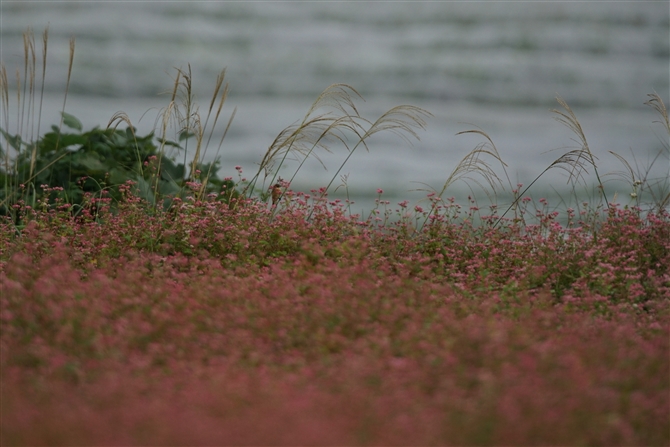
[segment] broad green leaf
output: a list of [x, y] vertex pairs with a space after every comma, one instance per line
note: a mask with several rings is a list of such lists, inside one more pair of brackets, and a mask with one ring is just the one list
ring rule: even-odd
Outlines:
[[179, 181], [183, 179], [185, 174], [185, 168], [183, 164], [175, 165], [173, 161], [163, 157], [161, 164], [161, 177], [167, 180]]
[[195, 136], [195, 134], [191, 132], [187, 131], [181, 131], [179, 135], [179, 141], [183, 141], [191, 137]]
[[64, 134], [60, 136], [59, 147], [64, 149], [76, 145], [84, 145], [87, 141], [87, 139], [81, 135], [73, 134]]
[[145, 179], [140, 176], [136, 176], [135, 180], [137, 184], [139, 196], [140, 197], [148, 202], [152, 205], [156, 204], [155, 203], [155, 198], [151, 187], [149, 183]]
[[44, 155], [61, 150], [65, 149], [71, 146], [79, 145], [83, 145], [88, 141], [83, 135], [75, 134], [61, 134], [50, 132], [45, 135], [40, 142], [40, 153]]
[[91, 153], [87, 153], [82, 155], [77, 161], [82, 166], [92, 173], [102, 173], [107, 172], [108, 168], [105, 164], [102, 163], [96, 155]]
[[[110, 140], [114, 145], [119, 147], [120, 148], [125, 148], [128, 144], [128, 139], [125, 133], [126, 132], [118, 131], [110, 135]], [[130, 148], [129, 146], [128, 149], [133, 149], [134, 151], [134, 147]]]
[[166, 146], [170, 146], [175, 147], [179, 149], [183, 149], [179, 144], [169, 140], [165, 139], [158, 139], [159, 143]]
[[18, 151], [20, 151], [22, 142], [21, 136], [19, 135], [15, 135], [13, 136], [8, 133], [4, 130], [0, 128], [0, 132], [8, 143], [12, 148]]
[[163, 180], [159, 182], [159, 194], [166, 196], [173, 196], [179, 193], [181, 189], [178, 184], [173, 181]]
[[65, 112], [61, 112], [63, 119], [63, 124], [70, 128], [80, 131], [81, 131], [83, 127], [82, 124], [77, 118], [70, 114]]
[[123, 169], [115, 168], [111, 168], [110, 173], [109, 182], [113, 185], [119, 185], [123, 184], [128, 180], [134, 180], [135, 176], [129, 172]]
[[127, 127], [125, 130], [126, 136], [129, 140], [132, 140], [138, 137], [137, 136], [136, 133], [135, 135], [136, 129], [134, 128]]

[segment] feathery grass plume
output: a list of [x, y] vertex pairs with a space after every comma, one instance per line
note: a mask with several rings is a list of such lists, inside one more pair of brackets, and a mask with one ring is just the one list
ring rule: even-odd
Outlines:
[[183, 128], [179, 131], [186, 136], [184, 146], [184, 165], [186, 165], [186, 159], [188, 151], [188, 143], [190, 135], [195, 137], [196, 147], [191, 166], [189, 177], [189, 181], [195, 181], [197, 176], [196, 171], [201, 155], [202, 145], [204, 134], [204, 128], [199, 111], [199, 108], [195, 100], [192, 84], [192, 74], [191, 65], [188, 63], [188, 72], [178, 69], [181, 73], [180, 91], [182, 94], [182, 103], [185, 109], [183, 117]]
[[[212, 95], [208, 111], [203, 128], [207, 129], [210, 118], [217, 99], [218, 97], [219, 99], [219, 103], [214, 116], [214, 121], [210, 130], [206, 146], [205, 147], [205, 152], [209, 145], [214, 130], [218, 121], [222, 109], [228, 94], [229, 86], [227, 82], [224, 86], [226, 68], [224, 68], [217, 76], [215, 84], [214, 92]], [[221, 92], [222, 85], [224, 89]], [[220, 98], [219, 95], [220, 90], [221, 94]]]
[[[262, 172], [266, 178], [271, 176], [270, 185], [274, 182], [280, 168], [288, 157], [300, 158], [302, 161], [292, 178], [294, 178], [306, 159], [312, 156], [321, 163], [320, 159], [314, 151], [318, 148], [330, 152], [330, 141], [341, 142], [347, 149], [346, 134], [352, 132], [359, 137], [362, 130], [356, 120], [361, 117], [353, 99], [357, 97], [363, 99], [361, 95], [352, 87], [346, 84], [333, 84], [326, 88], [311, 105], [301, 122], [292, 124], [281, 131], [271, 144], [260, 162], [258, 170], [242, 193], [251, 195]], [[322, 109], [326, 109], [325, 113], [314, 115], [316, 111]]]
[[352, 215], [351, 206], [352, 203], [349, 190], [348, 183], [349, 174], [345, 174], [340, 176], [341, 184], [339, 185], [335, 188], [335, 192], [340, 188], [344, 188], [345, 192], [346, 202], [348, 212], [350, 216]]
[[525, 194], [545, 173], [554, 168], [565, 169], [569, 174], [572, 179], [583, 179], [583, 173], [586, 169], [586, 165], [591, 163], [592, 159], [582, 149], [575, 149], [564, 154], [555, 160], [536, 177], [524, 190], [520, 192], [512, 203], [498, 219], [493, 226], [495, 229], [502, 220], [511, 209], [515, 208], [519, 201]]
[[[47, 56], [48, 38], [48, 25], [42, 36], [43, 45], [42, 60], [42, 68], [41, 85], [39, 109], [37, 113], [37, 126], [36, 133], [30, 137], [30, 141], [33, 141], [35, 135], [38, 139], [40, 135], [41, 119], [45, 84]], [[37, 144], [33, 143], [30, 168], [30, 177], [34, 171], [37, 158]], [[34, 40], [33, 43], [33, 67], [35, 62], [34, 59]]]
[[[670, 121], [667, 110], [660, 96], [655, 92], [654, 93], [646, 95], [652, 98], [644, 103], [644, 104], [649, 106], [653, 108], [660, 114], [663, 121], [657, 121], [664, 126], [670, 136]], [[670, 146], [668, 148], [670, 151]]]
[[[280, 148], [282, 155], [279, 165], [275, 168], [274, 161], [270, 158], [270, 163], [265, 166], [265, 179], [272, 174], [269, 184], [273, 185], [278, 174], [280, 168], [288, 156], [290, 148], [301, 157], [301, 161], [290, 179], [283, 183], [290, 185], [304, 164], [312, 155], [325, 168], [324, 164], [314, 150], [320, 148], [329, 152], [331, 141], [338, 141], [349, 151], [345, 130], [348, 130], [360, 137], [360, 130], [356, 128], [356, 124], [349, 115], [337, 117], [324, 115], [320, 115], [306, 122], [300, 131], [296, 134], [297, 128], [290, 126], [280, 133], [278, 137], [282, 137], [284, 131], [289, 135], [288, 139], [292, 141], [287, 145], [281, 144], [275, 145]], [[266, 201], [268, 193], [264, 191], [261, 195], [261, 201]], [[273, 214], [277, 212], [278, 208], [273, 208]], [[254, 178], [254, 183], [258, 177], [258, 172]], [[279, 183], [283, 182], [280, 176]], [[274, 145], [279, 140], [275, 140]]]
[[[646, 193], [651, 195], [654, 204], [653, 208], [659, 212], [667, 206], [670, 202], [670, 165], [668, 175], [661, 178], [650, 178], [651, 170], [654, 165], [665, 152], [670, 162], [670, 143], [663, 141], [662, 148], [646, 166], [640, 166], [634, 152], [631, 149], [631, 155], [635, 165], [635, 168], [622, 156], [613, 151], [608, 152], [616, 157], [623, 166], [623, 170], [607, 174], [604, 176], [614, 176], [627, 183], [630, 188], [630, 196], [639, 208], [642, 203], [642, 195]], [[670, 135], [670, 123], [664, 103], [657, 93], [646, 95], [652, 98], [644, 103], [653, 108], [661, 115], [662, 121], [653, 121], [663, 125], [666, 132]]]
[[625, 171], [619, 171], [612, 174], [626, 181], [631, 187], [631, 191], [630, 195], [634, 200], [639, 208], [643, 202], [643, 195], [648, 194], [651, 198], [653, 204], [650, 209], [656, 212], [660, 212], [670, 204], [670, 174], [655, 178], [650, 176], [653, 167], [662, 155], [661, 150], [645, 166], [641, 166], [632, 150], [631, 155], [635, 165], [635, 169], [633, 169], [628, 161], [618, 154], [610, 151], [624, 166]]
[[471, 173], [480, 175], [485, 181], [491, 189], [491, 193], [495, 193], [496, 185], [500, 185], [504, 189], [503, 182], [492, 167], [490, 163], [482, 157], [491, 157], [502, 165], [506, 177], [511, 188], [511, 182], [506, 170], [507, 165], [502, 159], [497, 149], [490, 136], [485, 132], [479, 129], [474, 129], [459, 132], [455, 135], [474, 134], [480, 134], [488, 140], [479, 144], [462, 159], [447, 179], [438, 195], [440, 199], [451, 184], [460, 179], [471, 180], [481, 187], [487, 194], [490, 198], [487, 187], [475, 178], [470, 176]]
[[[2, 113], [4, 119], [3, 128], [9, 130], [9, 82], [5, 65], [3, 62], [0, 66], [0, 89]], [[3, 177], [3, 186], [5, 193], [10, 190], [9, 177], [8, 173], [10, 173], [12, 169], [10, 166], [10, 147], [15, 146], [19, 142], [13, 142], [9, 134], [5, 129], [2, 133], [6, 145], [0, 145], [0, 156], [2, 157], [4, 174]], [[6, 200], [2, 200], [1, 210]], [[4, 147], [8, 148], [5, 151]]]
[[[8, 147], [14, 148], [16, 157], [20, 156], [24, 150], [30, 150], [30, 169], [28, 178], [24, 181], [25, 189], [17, 184], [9, 185], [5, 179], [5, 194], [0, 203], [0, 209], [7, 208], [7, 204], [12, 202], [23, 188], [24, 199], [29, 199], [33, 206], [36, 198], [35, 186], [32, 181], [43, 172], [68, 154], [64, 152], [36, 173], [37, 142], [25, 143], [34, 140], [35, 134], [34, 124], [35, 120], [34, 114], [38, 113], [37, 120], [37, 137], [39, 137], [39, 131], [45, 82], [48, 39], [48, 26], [43, 33], [42, 72], [39, 113], [35, 111], [35, 94], [36, 61], [34, 36], [31, 29], [27, 29], [23, 36], [24, 46], [24, 73], [22, 78], [18, 69], [16, 73], [17, 107], [17, 134], [12, 138], [6, 130], [1, 131]], [[75, 38], [71, 37], [69, 43], [69, 58], [67, 75], [62, 108], [55, 147], [57, 151], [60, 141], [60, 132], [62, 128], [74, 60], [75, 48]], [[9, 127], [8, 115], [10, 111], [9, 84], [4, 61], [1, 65], [0, 81], [2, 85], [0, 89], [2, 96], [2, 109], [5, 116], [5, 129]], [[5, 172], [9, 174], [15, 167], [11, 166], [9, 150], [4, 153], [5, 163]], [[25, 94], [21, 95], [22, 87]]]
[[[288, 126], [280, 132], [272, 143], [262, 159], [257, 172], [252, 181], [257, 181], [261, 172], [265, 172], [265, 177], [275, 174], [269, 183], [272, 183], [280, 167], [289, 156], [296, 158], [306, 159], [311, 155], [323, 165], [319, 155], [313, 152], [316, 147], [330, 152], [330, 147], [326, 138], [330, 132], [341, 141], [346, 144], [344, 138], [335, 134], [332, 124], [339, 119], [328, 115], [318, 115], [306, 121]], [[253, 183], [251, 187], [253, 192], [254, 187]]]
[[[35, 41], [33, 31], [29, 28], [23, 35], [24, 47], [24, 64], [23, 103], [21, 107], [21, 114], [19, 126], [19, 134], [23, 134], [24, 129], [30, 128], [30, 130], [26, 130], [27, 141], [33, 141], [34, 137], [33, 130], [33, 126], [34, 120], [31, 119], [31, 114], [34, 103], [35, 90], [34, 90], [36, 70]], [[33, 145], [31, 152], [30, 177], [34, 171], [37, 154], [37, 146]]]
[[527, 191], [547, 172], [551, 169], [556, 168], [565, 170], [568, 174], [568, 183], [573, 182], [585, 181], [584, 174], [589, 166], [593, 167], [598, 182], [598, 186], [608, 208], [609, 208], [609, 203], [606, 196], [603, 185], [596, 166], [596, 158], [591, 152], [581, 125], [574, 113], [563, 99], [557, 96], [557, 101], [565, 110], [565, 112], [559, 110], [553, 109], [552, 112], [558, 115], [555, 119], [559, 122], [565, 125], [578, 136], [579, 141], [575, 140], [580, 146], [563, 154], [555, 160], [546, 168], [521, 192], [518, 195], [512, 203], [498, 219], [493, 226], [497, 227], [508, 212], [515, 207]]
[[[34, 56], [34, 36], [30, 27], [23, 33], [24, 53], [23, 87], [22, 102], [20, 105], [20, 116], [18, 124], [19, 128], [18, 134], [23, 134], [25, 120], [29, 120], [31, 99], [33, 96], [33, 92], [32, 88], [34, 75], [34, 65], [30, 63], [35, 61]], [[17, 78], [19, 77], [19, 73], [17, 70]], [[29, 85], [32, 87], [28, 90]], [[28, 118], [25, 117], [27, 113]]]
[[199, 160], [203, 129], [201, 122], [199, 111], [194, 95], [192, 85], [192, 71], [189, 63], [187, 70], [176, 68], [177, 74], [173, 88], [170, 103], [162, 112], [163, 129], [174, 119], [176, 123], [178, 136], [179, 141], [184, 141], [183, 165], [187, 166], [187, 157], [189, 149], [189, 141], [191, 137], [196, 137], [196, 152], [194, 156], [189, 175], [190, 181], [194, 180], [195, 172], [195, 164]]
[[68, 66], [66, 86], [64, 96], [60, 123], [59, 126], [59, 130], [62, 128], [64, 117], [63, 113], [65, 112], [66, 105], [71, 77], [73, 65], [74, 56], [75, 52], [75, 38], [71, 37], [69, 44], [69, 61]]
[[[166, 145], [170, 145], [172, 147], [179, 147], [179, 144], [171, 143], [167, 138], [168, 130], [171, 126], [171, 122], [176, 121], [176, 127], [180, 127], [179, 121], [177, 118], [179, 114], [177, 109], [176, 96], [179, 90], [181, 72], [177, 69], [177, 74], [175, 78], [173, 87], [171, 91], [171, 98], [167, 106], [161, 109], [158, 114], [153, 128], [159, 128], [159, 133], [158, 137], [160, 145], [159, 148], [159, 152], [161, 155], [165, 153]], [[157, 125], [160, 120], [160, 126]]]
[[609, 151], [609, 153], [616, 157], [620, 161], [624, 167], [625, 171], [619, 171], [608, 174], [611, 175], [616, 176], [622, 179], [628, 183], [633, 191], [636, 191], [637, 185], [642, 184], [642, 181], [636, 174], [629, 162], [622, 156], [613, 151]]
[[180, 109], [178, 108], [172, 109], [178, 114], [178, 118], [181, 122], [180, 135], [180, 139], [184, 137], [184, 158], [183, 163], [186, 167], [189, 139], [189, 137], [193, 135], [193, 127], [192, 122], [193, 118], [197, 116], [193, 112], [193, 107], [195, 102], [192, 90], [192, 85], [191, 68], [189, 63], [188, 68], [188, 72], [185, 72], [181, 69], [177, 69], [178, 73], [178, 81], [176, 85], [177, 90], [176, 94], [181, 94], [181, 105], [185, 108], [184, 115], [180, 114]]
[[[459, 132], [455, 135], [474, 134], [482, 136], [487, 140], [479, 144], [462, 159], [448, 177], [439, 193], [437, 193], [435, 200], [432, 200], [431, 210], [427, 214], [421, 227], [422, 229], [432, 213], [437, 211], [437, 205], [449, 186], [458, 180], [471, 181], [478, 185], [486, 194], [493, 203], [494, 201], [492, 195], [495, 195], [496, 187], [499, 186], [504, 190], [503, 180], [498, 175], [493, 168], [490, 162], [486, 158], [490, 157], [501, 165], [510, 188], [513, 188], [506, 169], [507, 165], [502, 159], [496, 147], [491, 138], [487, 133], [480, 129], [471, 129]], [[480, 176], [484, 179], [485, 184], [472, 175], [475, 174]], [[487, 186], [491, 189], [490, 194]], [[436, 192], [431, 189], [430, 192]]]
[[[190, 181], [201, 180], [201, 188], [195, 193], [199, 200], [205, 192], [209, 181], [216, 172], [212, 172], [215, 163], [210, 164], [206, 173], [202, 177], [198, 172], [198, 168], [203, 162], [210, 142], [228, 94], [228, 83], [224, 84], [225, 76], [225, 68], [218, 74], [213, 93], [205, 120], [203, 121], [192, 90], [192, 82], [191, 67], [189, 63], [187, 72], [179, 69], [182, 81], [177, 84], [182, 94], [182, 103], [185, 108], [183, 126], [180, 130], [180, 134], [184, 136], [186, 141], [185, 145], [184, 164], [186, 166], [186, 158], [188, 139], [191, 136], [195, 137], [196, 145], [189, 176]], [[217, 149], [217, 157], [221, 146], [234, 117], [233, 111]], [[209, 126], [209, 133], [206, 144], [204, 139]], [[214, 109], [218, 97], [218, 106]], [[210, 119], [214, 120], [210, 127]]]
[[[194, 125], [191, 131], [195, 136], [197, 145], [191, 167], [191, 181], [198, 179], [201, 181], [201, 189], [196, 193], [199, 200], [207, 189], [207, 185], [213, 174], [215, 163], [210, 163], [206, 172], [203, 176], [197, 173], [199, 165], [203, 163], [210, 142], [224, 104], [227, 97], [229, 88], [228, 83], [224, 84], [226, 68], [224, 68], [217, 76], [213, 93], [211, 99], [207, 114], [203, 123], [199, 112], [199, 108], [196, 108], [194, 114]], [[217, 158], [220, 151], [221, 146], [234, 117], [235, 112], [232, 113], [217, 149]], [[204, 138], [207, 131], [217, 98], [219, 98], [218, 105], [214, 113], [213, 122], [209, 129], [209, 134], [207, 138], [207, 142], [203, 145]], [[189, 74], [181, 77], [188, 78], [188, 89], [191, 89], [191, 69], [189, 64]], [[193, 101], [193, 97], [191, 93], [184, 95], [188, 100]]]
[[[228, 83], [223, 84], [225, 77], [226, 68], [224, 68], [217, 77], [217, 79], [205, 122], [204, 128], [207, 128], [217, 97], [219, 97], [219, 101], [216, 110], [213, 123], [211, 127], [203, 155], [203, 160], [209, 146], [215, 128], [228, 95], [229, 87]], [[229, 130], [236, 113], [237, 108], [234, 108], [228, 121], [218, 145], [215, 157], [213, 158], [218, 159], [223, 142]], [[203, 183], [206, 183], [211, 176], [214, 163], [210, 163], [208, 170], [204, 178]], [[221, 92], [220, 98], [218, 95], [220, 90]], [[222, 84], [224, 89], [221, 91]]]
[[331, 137], [336, 139], [339, 141], [349, 150], [343, 130], [348, 130], [358, 137], [361, 136], [358, 124], [353, 121], [350, 116], [342, 116], [331, 121], [329, 125], [324, 129], [314, 142], [307, 153], [305, 155], [288, 182], [290, 185], [305, 162], [316, 148], [320, 145], [328, 150], [324, 143], [321, 142]]
[[326, 107], [331, 107], [343, 115], [360, 116], [353, 98], [357, 97], [362, 100], [364, 99], [357, 90], [348, 84], [336, 83], [325, 89], [313, 103], [307, 115], [311, 115], [316, 109]]
[[[362, 145], [368, 150], [366, 140], [378, 132], [387, 131], [392, 133], [401, 138], [411, 146], [413, 141], [409, 137], [420, 140], [419, 136], [415, 129], [419, 129], [424, 130], [427, 124], [425, 119], [433, 115], [426, 110], [416, 106], [408, 105], [399, 105], [388, 110], [379, 117], [358, 140], [323, 191], [324, 196], [345, 165], [358, 147]], [[361, 119], [368, 123], [370, 122], [362, 118]]]
[[[663, 149], [668, 158], [668, 175], [663, 179], [659, 183], [661, 187], [657, 193], [659, 193], [659, 197], [654, 196], [655, 203], [659, 211], [669, 206], [670, 206], [670, 140], [665, 140], [663, 143]], [[670, 138], [670, 121], [666, 107], [661, 98], [655, 91], [654, 93], [646, 95], [652, 98], [644, 103], [644, 104], [653, 108], [658, 112], [662, 119], [662, 121], [654, 121], [662, 124]]]
[[[0, 98], [4, 119], [3, 128], [8, 129], [9, 127], [9, 120], [8, 116], [9, 104], [9, 88], [6, 68], [3, 63], [0, 67]], [[0, 155], [2, 156], [4, 163], [4, 168], [5, 172], [9, 172], [9, 147], [6, 152], [0, 144]], [[9, 135], [5, 132], [2, 133], [8, 147], [10, 145], [8, 141]], [[5, 189], [7, 189], [8, 184], [5, 184]], [[4, 180], [7, 180], [6, 176]]]
[[602, 196], [609, 209], [609, 203], [604, 188], [603, 183], [598, 172], [597, 166], [595, 161], [596, 159], [592, 153], [587, 142], [584, 132], [575, 114], [564, 100], [558, 95], [555, 100], [565, 109], [565, 112], [555, 109], [551, 111], [557, 115], [553, 118], [565, 125], [577, 135], [579, 141], [573, 139], [579, 146], [579, 150], [580, 154], [564, 160], [563, 164], [567, 164], [572, 167], [566, 170], [570, 173], [570, 177], [577, 176], [584, 170], [585, 164], [577, 162], [573, 163], [573, 161], [584, 160], [593, 167]]
[[[410, 137], [420, 140], [419, 136], [415, 129], [425, 129], [426, 125], [425, 118], [433, 115], [429, 112], [419, 107], [408, 105], [400, 105], [392, 108], [385, 112], [373, 123], [362, 117], [358, 117], [361, 122], [370, 124], [369, 128], [362, 136], [357, 133], [359, 136], [355, 145], [350, 149], [348, 154], [335, 173], [326, 187], [320, 189], [320, 197], [323, 198], [327, 193], [330, 187], [346, 164], [358, 147], [362, 145], [369, 150], [366, 140], [378, 132], [387, 131], [393, 133], [405, 141], [410, 145], [412, 144]], [[307, 221], [312, 217], [313, 210], [307, 215]], [[356, 123], [358, 127], [361, 124]]]
[[[31, 151], [30, 178], [34, 172], [37, 146], [35, 145], [30, 146], [23, 141], [32, 141], [34, 134], [34, 123], [35, 83], [36, 71], [35, 40], [32, 30], [29, 26], [23, 34], [23, 76], [17, 68], [16, 74], [17, 96], [17, 126], [16, 135], [19, 137], [13, 142], [8, 141], [8, 135], [4, 135], [8, 145], [14, 148], [18, 155], [24, 148]], [[5, 130], [9, 128], [8, 118], [9, 112], [8, 83], [4, 75], [3, 80], [4, 87], [3, 94], [7, 99], [3, 103], [5, 106], [3, 110], [6, 118]], [[8, 152], [6, 162], [7, 169], [9, 169]], [[4, 66], [3, 62], [3, 71], [5, 71]]]
[[48, 26], [47, 26], [42, 36], [43, 47], [42, 58], [42, 69], [41, 84], [40, 97], [39, 110], [37, 116], [38, 121], [37, 124], [37, 129], [36, 134], [38, 138], [40, 136], [41, 118], [42, 113], [44, 92], [45, 87], [46, 71], [47, 56], [48, 40]]
[[[58, 129], [58, 137], [56, 141], [55, 150], [59, 149], [60, 140], [60, 136], [65, 116], [65, 111], [69, 90], [73, 65], [75, 50], [75, 38], [71, 36], [69, 43], [69, 58], [67, 76], [66, 84], [64, 94], [63, 103], [61, 111], [61, 117]], [[64, 152], [41, 170], [41, 171], [33, 175], [29, 176], [28, 182], [32, 182], [35, 177], [68, 154]]]
[[[158, 159], [159, 167], [165, 155], [166, 146], [175, 147], [184, 151], [183, 158], [183, 166], [187, 165], [189, 138], [195, 138], [196, 145], [188, 176], [190, 182], [200, 181], [201, 187], [195, 193], [197, 198], [201, 198], [207, 188], [209, 183], [217, 174], [215, 170], [216, 162], [209, 163], [206, 173], [199, 173], [199, 169], [203, 162], [226, 100], [229, 89], [228, 84], [224, 83], [226, 70], [224, 68], [217, 76], [213, 93], [207, 110], [207, 114], [203, 120], [193, 92], [191, 68], [190, 63], [187, 70], [176, 69], [177, 73], [171, 93], [171, 99], [167, 106], [159, 112], [155, 126], [159, 128], [158, 137], [160, 143]], [[215, 160], [218, 160], [221, 147], [235, 115], [236, 108], [231, 115], [217, 149]], [[178, 141], [183, 141], [183, 148], [177, 143], [171, 142], [167, 137], [170, 128], [175, 128]]]
[[631, 165], [624, 157], [612, 151], [608, 151], [619, 160], [623, 166], [623, 170], [606, 174], [606, 175], [617, 177], [628, 184], [630, 188], [630, 197], [639, 208], [642, 203], [642, 194], [649, 193], [653, 199], [654, 205], [659, 211], [664, 208], [664, 195], [668, 195], [668, 178], [658, 179], [649, 178], [653, 166], [661, 155], [661, 152], [657, 153], [653, 160], [648, 163], [646, 167], [641, 167], [633, 151], [631, 149], [631, 155], [635, 165], [635, 170]]

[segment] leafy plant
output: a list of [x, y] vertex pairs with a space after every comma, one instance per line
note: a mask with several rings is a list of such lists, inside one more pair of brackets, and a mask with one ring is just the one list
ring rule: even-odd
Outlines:
[[[106, 196], [118, 201], [121, 197], [118, 187], [132, 180], [136, 185], [136, 193], [143, 199], [153, 205], [163, 202], [167, 205], [173, 197], [184, 195], [187, 179], [185, 165], [165, 156], [160, 157], [153, 132], [143, 136], [136, 135], [133, 127], [123, 130], [111, 128], [103, 129], [97, 128], [81, 133], [82, 127], [80, 121], [70, 114], [63, 113], [63, 122], [70, 131], [62, 132], [55, 126], [36, 142], [24, 143], [18, 135], [9, 135], [6, 131], [1, 130], [6, 139], [18, 154], [9, 173], [0, 167], [0, 183], [14, 186], [0, 190], [0, 199], [3, 204], [2, 213], [7, 214], [11, 212], [11, 206], [19, 200], [33, 206], [42, 198], [41, 185], [50, 185], [49, 195], [58, 195], [68, 203], [81, 206], [88, 196]], [[229, 180], [225, 182], [217, 177], [218, 165], [217, 161], [207, 164], [195, 164], [196, 171], [210, 172], [206, 189], [207, 193], [219, 193], [224, 185], [231, 191], [235, 185]]]
[[[122, 196], [119, 187], [132, 181], [134, 193], [154, 207], [169, 207], [174, 198], [189, 195], [202, 199], [209, 194], [216, 194], [219, 200], [229, 201], [240, 196], [232, 179], [220, 179], [217, 174], [220, 167], [218, 149], [214, 161], [204, 162], [204, 158], [228, 92], [228, 87], [224, 82], [225, 70], [218, 76], [206, 119], [201, 119], [198, 106], [193, 100], [191, 70], [178, 70], [170, 103], [163, 111], [157, 137], [154, 131], [144, 136], [138, 136], [130, 119], [122, 112], [114, 115], [105, 129], [97, 128], [84, 132], [81, 122], [74, 116], [65, 112], [65, 108], [74, 54], [74, 40], [70, 40], [70, 56], [67, 82], [60, 123], [44, 135], [40, 134], [41, 110], [47, 53], [48, 29], [44, 33], [41, 77], [42, 89], [39, 94], [35, 89], [40, 70], [37, 65], [35, 39], [30, 29], [24, 35], [24, 73], [17, 80], [18, 101], [15, 110], [10, 99], [7, 71], [3, 63], [0, 72], [0, 87], [5, 122], [0, 125], [0, 131], [4, 144], [0, 143], [0, 215], [11, 215], [18, 224], [19, 217], [14, 210], [19, 203], [34, 207], [39, 203], [48, 204], [57, 197], [61, 204], [68, 204], [75, 215], [90, 206], [92, 201], [103, 198], [118, 201]], [[10, 132], [8, 117], [11, 109], [17, 113], [18, 125], [14, 132]], [[186, 161], [190, 140], [196, 141], [195, 153], [191, 160]], [[169, 149], [176, 149], [184, 158], [180, 163], [167, 153]], [[168, 134], [176, 125], [176, 142], [169, 140]], [[220, 143], [219, 150], [234, 116], [233, 112]], [[125, 130], [118, 129], [120, 123], [128, 124]], [[36, 98], [40, 103], [39, 109], [35, 106]]]

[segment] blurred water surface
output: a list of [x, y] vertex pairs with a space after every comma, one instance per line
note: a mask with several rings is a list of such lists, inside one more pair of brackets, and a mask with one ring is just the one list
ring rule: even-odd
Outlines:
[[[607, 151], [615, 151], [644, 167], [662, 152], [653, 169], [654, 177], [668, 176], [668, 137], [654, 121], [659, 118], [643, 103], [654, 90], [667, 102], [670, 78], [669, 2], [336, 2], [332, 1], [288, 2], [168, 2], [128, 1], [122, 2], [4, 1], [0, 3], [1, 57], [10, 74], [23, 69], [23, 33], [29, 26], [35, 31], [39, 58], [42, 30], [49, 25], [47, 74], [42, 119], [46, 124], [57, 123], [64, 96], [70, 36], [77, 40], [67, 111], [80, 118], [86, 127], [105, 126], [116, 111], [126, 112], [142, 133], [153, 129], [158, 111], [168, 104], [176, 68], [191, 66], [195, 91], [203, 109], [208, 107], [216, 76], [224, 68], [231, 89], [220, 128], [212, 140], [217, 142], [234, 107], [238, 111], [220, 152], [224, 175], [233, 175], [238, 164], [250, 175], [277, 134], [288, 125], [301, 119], [319, 92], [332, 83], [350, 83], [366, 100], [359, 105], [362, 114], [372, 120], [394, 105], [406, 103], [425, 108], [434, 115], [412, 148], [400, 139], [381, 135], [372, 139], [369, 152], [358, 152], [344, 169], [350, 193], [364, 201], [382, 187], [391, 200], [421, 196], [412, 190], [430, 185], [438, 190], [461, 158], [483, 140], [473, 135], [455, 136], [457, 132], [478, 126], [490, 135], [507, 164], [512, 183], [527, 183], [562, 153], [553, 150], [575, 145], [571, 132], [551, 118], [557, 94], [567, 101], [579, 118], [602, 172], [622, 170], [620, 162]], [[295, 179], [297, 189], [311, 189], [326, 185], [347, 153], [338, 148], [324, 156], [327, 172], [317, 162], [309, 163]], [[566, 177], [558, 171], [546, 177], [543, 189], [564, 189]], [[280, 175], [290, 178], [296, 163], [284, 167]], [[628, 192], [624, 183], [612, 183], [613, 190]], [[206, 156], [213, 157], [217, 147], [209, 148]]]

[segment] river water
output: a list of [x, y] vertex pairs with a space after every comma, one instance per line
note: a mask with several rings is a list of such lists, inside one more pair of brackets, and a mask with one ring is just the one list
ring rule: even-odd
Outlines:
[[[416, 199], [425, 194], [413, 190], [430, 187], [439, 189], [463, 156], [484, 140], [480, 137], [455, 133], [477, 127], [489, 133], [506, 164], [512, 184], [529, 182], [562, 153], [561, 148], [575, 146], [573, 133], [552, 118], [558, 94], [570, 105], [580, 121], [601, 173], [621, 171], [623, 166], [609, 151], [618, 152], [643, 171], [660, 151], [650, 175], [662, 179], [669, 174], [668, 139], [654, 111], [643, 104], [654, 91], [668, 103], [670, 76], [670, 6], [667, 1], [567, 2], [469, 2], [199, 1], [44, 1], [23, 1], [0, 2], [0, 47], [3, 62], [11, 76], [23, 67], [23, 33], [29, 26], [34, 30], [40, 59], [42, 30], [49, 26], [47, 71], [42, 117], [43, 123], [57, 123], [64, 98], [70, 37], [75, 37], [76, 48], [66, 111], [78, 117], [86, 128], [106, 125], [115, 112], [124, 111], [141, 133], [153, 130], [158, 111], [169, 103], [176, 67], [191, 67], [194, 91], [203, 111], [207, 109], [217, 74], [225, 67], [230, 90], [221, 124], [211, 140], [217, 142], [234, 107], [237, 113], [219, 153], [223, 168], [221, 174], [235, 176], [235, 165], [243, 166], [245, 175], [251, 175], [275, 136], [285, 127], [302, 119], [317, 95], [332, 83], [349, 83], [366, 99], [359, 104], [362, 115], [373, 120], [394, 105], [416, 105], [433, 113], [414, 145], [382, 133], [370, 140], [370, 151], [355, 153], [340, 174], [348, 174], [348, 188], [361, 207], [369, 207], [378, 187], [389, 200]], [[301, 168], [293, 187], [304, 190], [326, 186], [347, 154], [338, 147], [323, 157], [327, 171], [314, 161]], [[566, 191], [565, 173], [556, 169], [540, 181], [539, 191]], [[629, 185], [614, 181], [608, 184], [611, 193], [629, 194]], [[468, 193], [467, 184], [459, 182], [447, 196]], [[289, 162], [279, 174], [290, 178], [297, 165]], [[7, 119], [15, 126], [11, 104]], [[212, 147], [205, 156], [212, 158], [218, 148]]]

